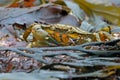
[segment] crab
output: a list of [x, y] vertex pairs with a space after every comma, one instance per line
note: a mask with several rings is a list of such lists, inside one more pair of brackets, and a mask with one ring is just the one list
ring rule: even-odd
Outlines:
[[29, 37], [32, 32], [33, 39], [32, 37], [32, 41], [30, 41], [29, 47], [33, 47], [46, 46], [71, 46], [78, 45], [88, 42], [103, 41], [107, 41], [113, 39], [111, 35], [107, 32], [103, 31], [100, 31], [96, 33], [91, 33], [83, 30], [77, 27], [72, 26], [68, 25], [60, 24], [53, 24], [47, 25], [35, 23], [33, 24], [29, 27], [26, 30], [23, 35], [24, 40], [27, 41], [28, 41], [28, 35]]

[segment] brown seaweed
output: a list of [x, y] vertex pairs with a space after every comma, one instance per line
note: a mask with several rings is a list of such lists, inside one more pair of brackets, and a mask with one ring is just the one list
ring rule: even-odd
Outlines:
[[105, 42], [96, 42], [88, 43], [81, 45], [81, 46], [80, 50], [84, 52], [91, 53], [97, 55], [107, 55], [105, 56], [116, 54], [118, 54], [116, 55], [120, 54], [120, 39], [118, 39], [114, 40]]

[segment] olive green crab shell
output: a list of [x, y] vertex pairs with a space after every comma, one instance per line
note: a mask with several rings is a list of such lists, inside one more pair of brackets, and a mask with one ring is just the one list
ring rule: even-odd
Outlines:
[[33, 27], [36, 25], [39, 25], [36, 23], [32, 24], [25, 30], [25, 31], [23, 35], [23, 39], [27, 42], [27, 39], [31, 32]]

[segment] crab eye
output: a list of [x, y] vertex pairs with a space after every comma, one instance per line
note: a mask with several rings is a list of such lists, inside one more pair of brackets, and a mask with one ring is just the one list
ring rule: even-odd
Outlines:
[[41, 28], [36, 28], [36, 30], [39, 30]]

